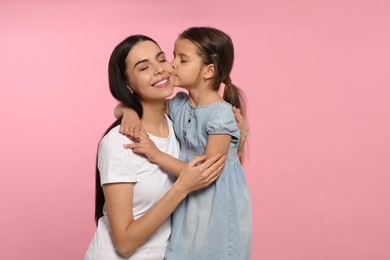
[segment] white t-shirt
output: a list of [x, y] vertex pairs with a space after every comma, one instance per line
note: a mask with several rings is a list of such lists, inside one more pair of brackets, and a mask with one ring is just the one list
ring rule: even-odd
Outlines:
[[[137, 219], [147, 212], [151, 207], [163, 197], [172, 185], [173, 181], [172, 176], [159, 167], [142, 156], [133, 153], [131, 149], [125, 149], [123, 145], [131, 142], [128, 138], [119, 133], [119, 125], [110, 130], [102, 139], [99, 145], [98, 156], [98, 167], [100, 172], [101, 184], [124, 182], [130, 182], [134, 183], [133, 197], [133, 211], [134, 219]], [[140, 247], [139, 247], [131, 257], [127, 258], [122, 257], [116, 250], [110, 234], [110, 228], [105, 208], [103, 211], [104, 216], [99, 219], [97, 229], [86, 253], [85, 259], [102, 260], [120, 259], [143, 260], [151, 260], [164, 259], [165, 250], [171, 231], [171, 225], [170, 218]], [[178, 159], [180, 147], [173, 130], [172, 123], [167, 116], [169, 128], [169, 134], [168, 138], [161, 138], [149, 134], [150, 138], [160, 150]]]

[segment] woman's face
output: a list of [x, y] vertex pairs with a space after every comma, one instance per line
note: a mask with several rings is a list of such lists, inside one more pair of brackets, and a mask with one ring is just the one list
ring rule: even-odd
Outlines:
[[203, 81], [203, 75], [205, 66], [199, 54], [199, 49], [194, 43], [187, 39], [179, 38], [175, 41], [174, 52], [174, 59], [171, 63], [174, 69], [175, 83], [176, 85], [187, 89], [191, 88], [196, 85], [199, 81]]
[[133, 46], [126, 58], [126, 67], [127, 83], [130, 89], [136, 93], [143, 101], [150, 100], [162, 100], [170, 96], [173, 91], [174, 81], [172, 65], [166, 60], [165, 55], [161, 50], [158, 45], [151, 41], [142, 41]]

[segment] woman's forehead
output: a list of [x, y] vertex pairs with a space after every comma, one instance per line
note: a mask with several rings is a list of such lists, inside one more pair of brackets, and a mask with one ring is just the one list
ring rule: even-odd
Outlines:
[[126, 61], [130, 63], [128, 65], [133, 64], [140, 60], [149, 59], [155, 58], [157, 54], [159, 54], [161, 51], [160, 47], [155, 43], [151, 41], [141, 41], [133, 46], [133, 47], [129, 52], [127, 56]]

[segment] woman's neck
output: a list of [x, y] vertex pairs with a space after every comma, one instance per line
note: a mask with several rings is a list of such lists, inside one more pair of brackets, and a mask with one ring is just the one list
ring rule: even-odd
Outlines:
[[149, 133], [156, 136], [161, 137], [167, 137], [169, 134], [169, 129], [164, 111], [164, 104], [160, 102], [158, 103], [146, 103], [148, 104], [143, 103], [143, 115], [141, 121], [144, 129]]

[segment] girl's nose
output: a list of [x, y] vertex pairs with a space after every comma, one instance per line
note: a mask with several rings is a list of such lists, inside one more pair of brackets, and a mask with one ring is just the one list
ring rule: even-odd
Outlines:
[[172, 67], [175, 69], [176, 69], [176, 65], [175, 60], [174, 58], [171, 62]]

